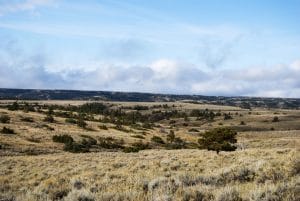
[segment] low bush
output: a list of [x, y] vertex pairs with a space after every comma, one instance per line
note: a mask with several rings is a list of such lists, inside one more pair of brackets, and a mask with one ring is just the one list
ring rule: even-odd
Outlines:
[[54, 135], [52, 138], [53, 142], [64, 143], [72, 143], [74, 142], [73, 138], [69, 135]]
[[205, 132], [202, 136], [198, 141], [200, 148], [211, 150], [213, 150], [219, 153], [219, 151], [232, 151], [236, 150], [236, 146], [232, 145], [237, 142], [236, 138], [237, 132], [229, 128], [216, 128]]
[[168, 143], [165, 145], [166, 149], [183, 149], [188, 147], [186, 145], [187, 143], [179, 137], [175, 137], [173, 141], [169, 143]]
[[200, 131], [194, 128], [192, 128], [187, 131], [192, 132], [198, 132]]
[[276, 116], [275, 116], [272, 121], [273, 122], [279, 122], [279, 118]]
[[9, 123], [10, 121], [10, 117], [7, 115], [1, 115], [0, 118], [0, 122], [3, 123]]
[[108, 130], [107, 126], [105, 125], [99, 125], [98, 127], [103, 130]]
[[172, 130], [170, 130], [169, 134], [167, 136], [167, 141], [172, 143], [175, 139], [175, 132]]
[[54, 123], [54, 117], [51, 115], [47, 115], [43, 120], [43, 121], [51, 123]]
[[84, 137], [81, 142], [81, 144], [85, 146], [86, 148], [90, 148], [92, 146], [97, 144], [97, 140], [89, 136], [83, 135], [81, 136]]
[[127, 132], [127, 133], [131, 131], [127, 129], [123, 126], [119, 124], [118, 124], [113, 128], [115, 129], [123, 132]]
[[19, 120], [26, 122], [34, 122], [33, 118], [31, 117], [23, 117]]
[[1, 130], [1, 133], [6, 134], [15, 134], [14, 130], [6, 127], [2, 127], [4, 128]]
[[77, 124], [77, 121], [75, 119], [71, 118], [66, 118], [65, 121], [67, 123], [73, 124]]
[[151, 139], [152, 142], [159, 144], [165, 144], [165, 143], [161, 137], [157, 136], [153, 136]]
[[141, 150], [150, 149], [150, 147], [148, 143], [146, 144], [145, 144], [141, 142], [136, 142], [138, 143], [133, 143], [132, 146], [126, 147], [123, 149], [123, 152], [127, 153], [134, 152], [139, 152]]
[[142, 139], [145, 139], [145, 137], [141, 135], [132, 135], [131, 137]]
[[71, 152], [74, 153], [84, 153], [89, 152], [89, 147], [88, 149], [85, 145], [74, 142], [70, 143], [65, 143], [64, 150], [65, 151]]
[[78, 126], [82, 128], [86, 128], [87, 124], [84, 120], [83, 118], [79, 118], [76, 123], [77, 123]]
[[105, 138], [102, 137], [98, 139], [98, 145], [100, 148], [111, 149], [123, 149], [124, 147], [123, 148], [124, 141], [122, 140], [118, 140], [111, 137], [107, 137]]

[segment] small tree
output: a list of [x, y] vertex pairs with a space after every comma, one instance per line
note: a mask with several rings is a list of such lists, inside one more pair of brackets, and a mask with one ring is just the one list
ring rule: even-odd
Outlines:
[[82, 117], [79, 117], [77, 121], [77, 125], [82, 128], [86, 128], [87, 124]]
[[12, 105], [8, 105], [8, 110], [13, 110], [11, 111], [19, 110], [19, 106], [18, 102], [14, 102]]
[[169, 142], [173, 142], [175, 139], [175, 134], [173, 130], [170, 130], [170, 132], [167, 136], [167, 141]]
[[198, 141], [200, 148], [217, 151], [215, 152], [219, 153], [221, 151], [232, 151], [236, 150], [236, 146], [232, 145], [237, 142], [236, 138], [237, 132], [229, 128], [216, 128], [209, 131], [206, 131], [203, 135]]
[[273, 122], [279, 122], [279, 118], [276, 116], [275, 116], [272, 121]]

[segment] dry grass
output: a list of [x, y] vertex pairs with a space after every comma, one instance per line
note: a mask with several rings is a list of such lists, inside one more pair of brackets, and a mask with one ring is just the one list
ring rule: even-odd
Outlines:
[[[11, 111], [0, 109], [0, 114], [6, 114], [11, 118], [9, 124], [0, 123], [0, 128], [6, 126], [15, 130], [16, 134], [12, 135], [0, 134], [0, 200], [34, 201], [36, 200], [95, 201], [147, 200], [152, 201], [190, 201], [206, 200], [227, 201], [295, 201], [300, 200], [300, 165], [299, 161], [300, 129], [300, 111], [294, 110], [272, 110], [256, 109], [250, 112], [239, 108], [183, 103], [168, 103], [184, 110], [208, 108], [232, 113], [234, 118], [224, 121], [223, 117], [217, 117], [214, 122], [203, 123], [191, 118], [187, 127], [181, 126], [183, 119], [176, 120], [176, 126], [172, 128], [178, 136], [187, 141], [196, 142], [198, 138], [198, 134], [213, 127], [217, 127], [221, 123], [225, 126], [237, 126], [242, 127], [239, 122], [244, 121], [246, 125], [257, 130], [240, 131], [238, 135], [238, 151], [232, 152], [222, 152], [218, 155], [214, 152], [196, 149], [174, 150], [145, 150], [138, 153], [106, 152], [76, 154], [64, 152], [62, 144], [52, 142], [52, 136], [63, 134], [71, 135], [75, 140], [80, 140], [83, 134], [94, 138], [103, 137], [112, 137], [125, 140], [125, 144], [142, 141], [148, 143], [153, 135], [157, 135], [165, 139], [166, 135], [162, 130], [167, 133], [171, 128], [167, 121], [160, 121], [161, 128], [150, 130], [143, 136], [145, 139], [136, 138], [140, 131], [133, 129], [128, 133], [113, 129], [113, 125], [107, 124], [108, 130], [99, 129], [100, 122], [87, 122], [90, 130], [82, 129], [75, 125], [66, 123], [64, 118], [55, 117], [56, 123], [48, 123], [48, 127], [44, 126], [43, 119], [45, 115], [33, 112]], [[62, 104], [82, 104], [81, 101], [45, 101], [41, 103]], [[139, 104], [144, 105], [163, 104], [165, 103], [121, 103], [113, 102], [114, 105], [130, 106]], [[31, 117], [33, 122], [22, 121], [22, 117]], [[272, 122], [273, 116], [278, 116], [280, 121], [276, 123]], [[188, 132], [192, 128], [199, 130], [199, 132]], [[55, 129], [50, 131], [49, 126]], [[275, 130], [271, 131], [272, 126]]]
[[79, 196], [86, 196], [92, 200], [191, 200], [195, 200], [199, 193], [214, 200], [235, 200], [229, 196], [237, 196], [244, 200], [248, 199], [255, 200], [263, 200], [262, 196], [276, 197], [264, 200], [294, 200], [300, 184], [299, 172], [295, 172], [295, 165], [299, 153], [292, 149], [266, 149], [262, 150], [250, 149], [249, 150], [217, 154], [212, 152], [197, 150], [157, 150], [143, 151], [135, 154], [115, 153], [99, 153], [77, 154], [64, 153], [52, 155], [34, 156], [18, 156], [2, 158], [0, 183], [2, 184], [0, 191], [3, 195], [12, 195], [19, 200], [52, 200], [62, 192], [66, 192], [65, 200], [79, 200]]

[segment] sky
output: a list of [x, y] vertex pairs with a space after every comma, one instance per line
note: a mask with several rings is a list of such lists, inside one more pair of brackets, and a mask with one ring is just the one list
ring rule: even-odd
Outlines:
[[290, 98], [300, 98], [300, 0], [157, 0], [0, 0], [0, 88], [61, 89], [143, 92], [177, 94], [192, 94], [226, 96], [292, 97]]

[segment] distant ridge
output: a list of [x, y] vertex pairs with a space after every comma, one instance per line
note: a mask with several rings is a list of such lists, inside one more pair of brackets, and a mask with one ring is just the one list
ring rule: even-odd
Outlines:
[[98, 91], [65, 90], [55, 90], [33, 89], [16, 89], [0, 88], [0, 99], [3, 100], [9, 99], [12, 100], [92, 100], [115, 101], [149, 102], [160, 102], [183, 101], [189, 102], [197, 104], [203, 103], [212, 104], [232, 106], [236, 106], [248, 109], [254, 107], [277, 108], [296, 109], [300, 109], [300, 98], [273, 98], [251, 97], [236, 97], [214, 96], [192, 95], [157, 94], [151, 93], [129, 92]]

